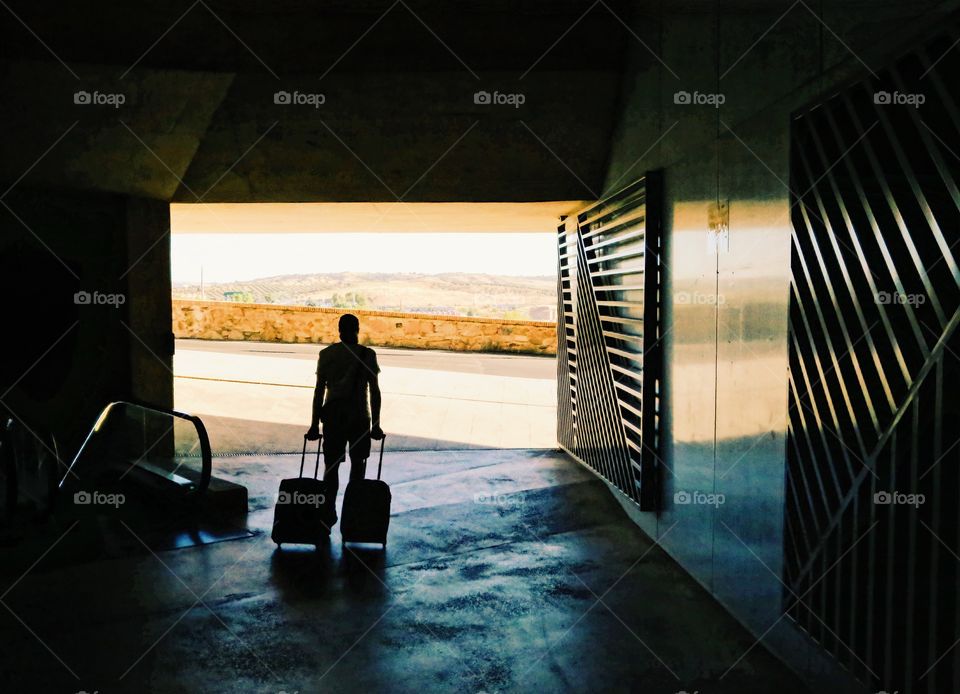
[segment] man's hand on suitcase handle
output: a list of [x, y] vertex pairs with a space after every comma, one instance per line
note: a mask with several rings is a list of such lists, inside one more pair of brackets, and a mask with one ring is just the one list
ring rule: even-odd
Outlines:
[[[311, 441], [318, 440], [321, 435], [318, 426], [311, 426], [305, 435], [306, 439]], [[379, 425], [374, 425], [371, 430], [371, 438], [375, 440], [381, 440], [385, 438], [385, 434]]]

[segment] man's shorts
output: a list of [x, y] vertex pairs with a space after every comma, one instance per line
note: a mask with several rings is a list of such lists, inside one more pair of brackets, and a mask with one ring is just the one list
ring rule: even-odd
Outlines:
[[363, 419], [352, 422], [344, 422], [332, 421], [324, 424], [323, 431], [323, 452], [326, 467], [343, 461], [345, 452], [349, 446], [349, 456], [351, 464], [364, 461], [370, 456], [371, 442], [370, 433], [371, 423], [369, 419]]

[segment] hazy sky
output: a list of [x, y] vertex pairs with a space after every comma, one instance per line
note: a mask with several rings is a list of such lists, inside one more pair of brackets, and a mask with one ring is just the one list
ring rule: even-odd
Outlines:
[[378, 233], [309, 234], [303, 233], [175, 234], [171, 234], [172, 276], [174, 282], [199, 283], [201, 266], [206, 283], [243, 280], [287, 274], [344, 272], [411, 272], [426, 273], [459, 272], [517, 275], [552, 275], [556, 273], [556, 235], [552, 233]]

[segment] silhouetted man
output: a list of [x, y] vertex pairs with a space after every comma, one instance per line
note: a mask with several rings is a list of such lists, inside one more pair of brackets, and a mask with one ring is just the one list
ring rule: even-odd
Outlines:
[[385, 436], [380, 426], [381, 394], [378, 383], [379, 368], [374, 350], [358, 343], [359, 319], [351, 314], [343, 314], [338, 323], [340, 341], [320, 350], [317, 367], [317, 380], [313, 403], [311, 425], [307, 433], [307, 439], [315, 440], [320, 437], [319, 423], [323, 423], [323, 449], [329, 508], [332, 523], [336, 521], [335, 501], [339, 485], [339, 464], [345, 460], [345, 451], [350, 452], [350, 479], [362, 479], [365, 474], [365, 463], [371, 448], [370, 438], [381, 439]]

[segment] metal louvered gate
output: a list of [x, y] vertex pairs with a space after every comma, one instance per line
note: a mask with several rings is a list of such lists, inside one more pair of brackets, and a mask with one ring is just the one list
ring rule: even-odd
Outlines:
[[563, 221], [558, 230], [558, 440], [563, 448], [627, 495], [646, 512], [658, 509], [657, 460], [661, 380], [660, 322], [661, 246], [661, 188], [659, 174], [650, 174]]
[[960, 536], [960, 474], [960, 394], [960, 270], [955, 259], [960, 248], [960, 112], [956, 76], [960, 71], [960, 51], [952, 47], [959, 35], [952, 29], [903, 57], [876, 75], [839, 93], [795, 119], [791, 140], [791, 189], [799, 194], [792, 209], [792, 263], [784, 605], [793, 620], [866, 684], [891, 691], [926, 692], [960, 691]]

